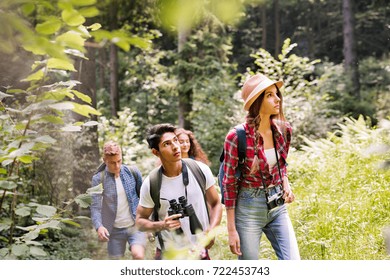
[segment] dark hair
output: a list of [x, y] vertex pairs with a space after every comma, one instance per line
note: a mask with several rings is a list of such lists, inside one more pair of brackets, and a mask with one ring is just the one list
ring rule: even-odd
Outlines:
[[185, 134], [189, 137], [190, 143], [190, 148], [188, 152], [189, 157], [202, 162], [208, 165], [210, 165], [210, 163], [207, 156], [196, 139], [195, 136], [192, 131], [188, 130], [186, 130], [183, 128], [180, 128], [176, 129], [175, 133], [178, 137], [181, 134]]
[[155, 125], [148, 129], [147, 136], [147, 141], [150, 149], [154, 149], [159, 150], [159, 145], [162, 135], [169, 132], [175, 133], [176, 128], [174, 125], [167, 123], [163, 123], [165, 124], [159, 124]]

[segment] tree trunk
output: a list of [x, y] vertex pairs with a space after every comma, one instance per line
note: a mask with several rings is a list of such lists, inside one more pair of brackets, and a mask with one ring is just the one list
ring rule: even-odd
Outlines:
[[275, 0], [274, 3], [274, 7], [275, 23], [275, 50], [274, 57], [276, 57], [279, 55], [281, 46], [280, 32], [280, 13], [279, 0]]
[[344, 46], [343, 50], [344, 58], [344, 69], [348, 77], [350, 77], [351, 87], [354, 96], [359, 100], [360, 98], [360, 86], [359, 77], [358, 62], [356, 46], [355, 31], [354, 1], [355, 0], [343, 0], [343, 32]]
[[[84, 192], [91, 186], [90, 181], [94, 172], [99, 164], [99, 150], [98, 143], [97, 126], [84, 127], [81, 133], [75, 133], [73, 140], [73, 173], [72, 177], [73, 185], [73, 192], [75, 196]], [[83, 59], [79, 59], [76, 61], [77, 79], [81, 82], [76, 89], [92, 98], [92, 106], [96, 109], [96, 79], [95, 75], [96, 71], [95, 56], [95, 49], [88, 47], [87, 50], [87, 54], [88, 60]], [[73, 115], [74, 121], [86, 121], [86, 118], [78, 114], [74, 113]], [[91, 119], [96, 120], [96, 115]], [[83, 105], [83, 100], [79, 102]], [[76, 206], [73, 210], [78, 210]], [[59, 159], [62, 157], [59, 154]]]
[[266, 50], [267, 42], [267, 26], [266, 15], [267, 17], [266, 8], [266, 3], [264, 3], [261, 7], [261, 17], [262, 35], [262, 40], [261, 49], [262, 47], [265, 51]]
[[116, 45], [112, 44], [110, 46], [110, 97], [111, 109], [111, 113], [113, 117], [118, 117], [119, 105], [118, 81], [118, 51]]
[[[192, 111], [192, 106], [193, 92], [192, 88], [184, 90], [182, 89], [188, 87], [180, 87], [178, 93], [179, 105], [178, 103], [179, 108], [178, 113], [178, 125], [183, 128], [191, 130], [192, 128], [191, 122], [188, 117], [190, 112]], [[180, 55], [188, 39], [189, 33], [189, 29], [184, 25], [179, 24], [178, 37], [178, 51]], [[189, 78], [185, 71], [180, 71], [178, 75], [179, 75], [179, 81], [182, 81], [182, 83], [188, 83]], [[180, 59], [184, 60], [186, 58], [181, 55]]]
[[[119, 105], [118, 81], [118, 50], [115, 44], [111, 43], [110, 48], [110, 93], [111, 113], [113, 117], [118, 117]], [[117, 29], [117, 20], [118, 4], [115, 0], [110, 3], [110, 30], [112, 31]]]

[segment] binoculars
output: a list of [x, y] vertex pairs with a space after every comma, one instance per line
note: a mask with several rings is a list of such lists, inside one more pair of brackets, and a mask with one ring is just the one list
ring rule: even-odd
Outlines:
[[[175, 214], [181, 214], [181, 218], [185, 217], [189, 217], [190, 227], [191, 233], [194, 234], [198, 231], [203, 231], [203, 227], [198, 218], [192, 205], [187, 203], [187, 199], [183, 196], [182, 196], [178, 198], [179, 204], [175, 199], [169, 200], [170, 207], [168, 211], [168, 216]], [[183, 230], [180, 228], [175, 231], [179, 234], [183, 234]]]

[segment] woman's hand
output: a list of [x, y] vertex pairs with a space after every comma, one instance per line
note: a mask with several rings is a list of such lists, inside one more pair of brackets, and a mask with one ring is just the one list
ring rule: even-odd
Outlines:
[[237, 231], [235, 229], [234, 231], [229, 231], [228, 233], [228, 237], [230, 250], [233, 254], [240, 255], [238, 256], [242, 255], [240, 248], [240, 239]]
[[295, 200], [295, 196], [291, 189], [288, 179], [289, 178], [285, 176], [283, 179], [283, 192], [284, 190], [283, 198], [285, 201], [285, 203], [290, 203], [294, 201]]

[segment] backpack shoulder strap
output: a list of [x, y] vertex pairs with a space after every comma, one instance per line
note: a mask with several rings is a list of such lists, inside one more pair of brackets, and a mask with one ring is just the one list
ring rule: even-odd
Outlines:
[[246, 156], [246, 134], [244, 126], [242, 124], [235, 126], [238, 139], [238, 144], [237, 142], [238, 148], [238, 152], [239, 164], [243, 164]]
[[201, 189], [203, 195], [204, 201], [206, 208], [208, 216], [210, 219], [209, 209], [207, 204], [206, 193], [206, 179], [205, 175], [197, 163], [193, 159], [189, 158], [182, 158], [183, 163], [187, 165], [190, 169], [194, 175], [197, 181], [197, 182]]
[[150, 194], [155, 206], [154, 208], [158, 210], [160, 207], [160, 193], [162, 178], [162, 166], [161, 166], [157, 168], [153, 169], [149, 175], [150, 185]]
[[135, 167], [129, 166], [128, 167], [128, 168], [130, 171], [135, 180], [136, 186], [136, 192], [138, 197], [140, 197], [140, 192], [141, 186], [138, 182], [138, 175], [134, 168]]
[[206, 178], [203, 172], [199, 166], [193, 159], [187, 158], [183, 158], [182, 160], [184, 161], [191, 170], [195, 177], [198, 183], [201, 188], [203, 195], [205, 195], [206, 187]]
[[[155, 205], [153, 209], [153, 217], [154, 221], [158, 221], [159, 219], [158, 214], [158, 210], [159, 210], [161, 206], [160, 201], [160, 192], [162, 180], [162, 166], [156, 168], [149, 173], [150, 189], [150, 194], [153, 201]], [[162, 251], [164, 251], [165, 248], [161, 233], [162, 232], [156, 232], [157, 237]]]

